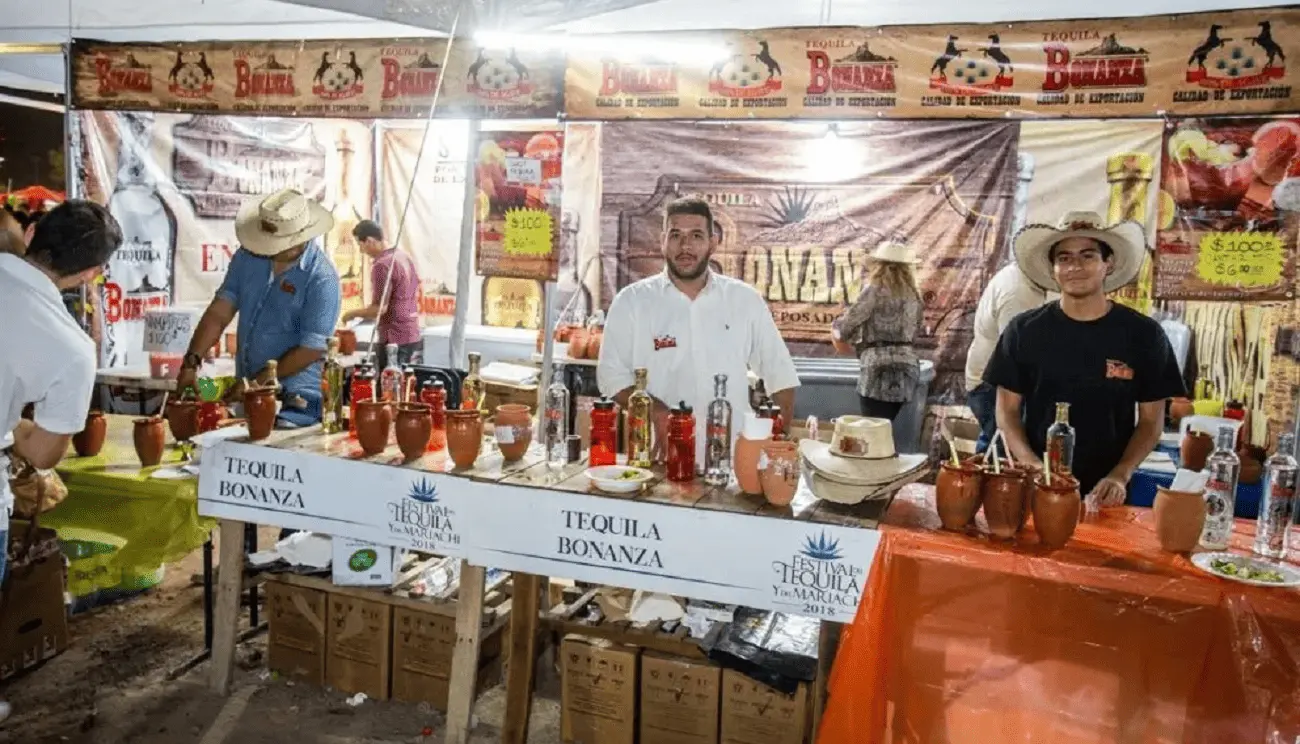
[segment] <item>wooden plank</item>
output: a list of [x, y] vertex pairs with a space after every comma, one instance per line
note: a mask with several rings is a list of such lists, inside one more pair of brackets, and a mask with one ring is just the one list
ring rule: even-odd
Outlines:
[[509, 646], [509, 665], [506, 683], [506, 699], [504, 717], [502, 725], [502, 744], [526, 744], [527, 740], [533, 690], [532, 686], [537, 647], [537, 632], [539, 625], [540, 577], [516, 572], [514, 576], [515, 591], [510, 619]]
[[816, 511], [821, 502], [809, 489], [803, 479], [800, 479], [798, 488], [790, 504], [784, 507], [778, 507], [769, 503], [765, 504], [756, 514], [762, 516], [799, 521], [808, 521]]
[[221, 520], [219, 530], [219, 568], [217, 594], [215, 602], [210, 688], [219, 695], [229, 695], [235, 666], [235, 655], [241, 606], [241, 595], [245, 558], [245, 523], [232, 520]]
[[523, 457], [516, 461], [506, 462], [497, 447], [494, 439], [485, 438], [482, 450], [473, 467], [464, 471], [456, 471], [455, 474], [465, 476], [477, 481], [499, 482], [508, 477], [525, 470], [544, 461], [542, 448], [538, 443], [533, 443]]
[[576, 462], [567, 464], [557, 472], [552, 470], [548, 464], [544, 462], [529, 466], [505, 478], [500, 482], [505, 485], [514, 485], [538, 488], [552, 488], [565, 481], [576, 478], [586, 482], [584, 473], [587, 468], [585, 457]]
[[815, 742], [828, 696], [828, 684], [841, 636], [842, 624], [828, 621], [820, 621], [817, 674], [808, 698], [810, 708], [808, 717], [809, 727], [805, 741]]
[[472, 714], [477, 688], [478, 665], [483, 625], [482, 619], [486, 569], [462, 561], [461, 577], [456, 619], [456, 643], [453, 654], [449, 684], [446, 744], [468, 744], [472, 722]]
[[636, 646], [660, 652], [695, 659], [704, 659], [708, 657], [698, 643], [682, 634], [634, 630], [630, 623], [625, 621], [616, 623], [608, 622], [592, 625], [557, 619], [547, 619], [548, 626], [562, 637], [568, 634], [574, 634], [605, 639], [619, 644]]
[[892, 493], [888, 499], [869, 499], [854, 505], [847, 505], [824, 501], [819, 502], [815, 511], [809, 518], [811, 522], [839, 525], [848, 527], [876, 529], [893, 501]]
[[752, 495], [741, 492], [738, 486], [733, 482], [727, 486], [715, 488], [706, 492], [703, 497], [696, 502], [695, 508], [716, 511], [721, 511], [742, 514], [755, 514], [767, 503], [761, 495]]
[[665, 477], [650, 483], [640, 494], [636, 499], [642, 502], [692, 508], [703, 498], [710, 493], [712, 489], [699, 480], [684, 484], [670, 481]]

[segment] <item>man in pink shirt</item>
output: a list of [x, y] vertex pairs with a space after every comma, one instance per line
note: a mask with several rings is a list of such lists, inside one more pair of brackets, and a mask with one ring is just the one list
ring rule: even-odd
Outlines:
[[[354, 319], [379, 320], [377, 359], [380, 370], [387, 365], [386, 345], [392, 344], [398, 345], [398, 364], [418, 364], [421, 360], [421, 347], [419, 305], [421, 293], [418, 271], [411, 257], [397, 249], [386, 245], [381, 227], [375, 221], [363, 220], [354, 228], [353, 233], [361, 251], [372, 259], [371, 277], [372, 295], [370, 305], [343, 314], [341, 322], [346, 323]], [[391, 286], [385, 299], [384, 292], [391, 271]]]

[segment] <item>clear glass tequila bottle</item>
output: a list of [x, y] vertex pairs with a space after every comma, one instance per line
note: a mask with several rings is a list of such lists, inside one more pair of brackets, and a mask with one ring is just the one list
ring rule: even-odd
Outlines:
[[1236, 431], [1234, 427], [1224, 426], [1219, 428], [1215, 449], [1207, 459], [1204, 472], [1209, 476], [1204, 496], [1207, 507], [1207, 514], [1200, 542], [1203, 548], [1211, 550], [1224, 550], [1229, 547], [1234, 515], [1236, 491], [1240, 473], [1240, 461], [1234, 450]]
[[648, 382], [648, 370], [644, 368], [635, 368], [635, 390], [628, 399], [627, 422], [627, 451], [628, 464], [633, 467], [649, 468], [652, 464], [651, 435], [652, 430], [651, 419], [653, 412], [653, 400], [646, 390]]
[[563, 469], [568, 464], [568, 421], [570, 406], [570, 393], [564, 382], [562, 365], [556, 364], [552, 376], [552, 382], [547, 389], [545, 400], [545, 410], [542, 422], [543, 429], [542, 433], [548, 467], [553, 470]]
[[719, 374], [714, 377], [714, 398], [708, 406], [706, 420], [705, 480], [708, 484], [718, 486], [726, 485], [731, 475], [732, 415], [732, 406], [727, 397], [727, 375]]
[[1274, 559], [1284, 559], [1288, 555], [1290, 534], [1296, 506], [1296, 495], [1298, 467], [1294, 454], [1294, 435], [1289, 433], [1280, 435], [1277, 451], [1265, 464], [1261, 506], [1258, 513], [1254, 551], [1263, 556]]

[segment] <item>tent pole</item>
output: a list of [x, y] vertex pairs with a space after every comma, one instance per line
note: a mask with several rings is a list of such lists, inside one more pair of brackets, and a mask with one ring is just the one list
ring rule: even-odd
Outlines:
[[467, 369], [465, 339], [469, 308], [470, 282], [475, 272], [474, 259], [476, 230], [475, 225], [477, 193], [475, 169], [480, 122], [478, 118], [472, 118], [468, 121], [467, 132], [468, 143], [466, 152], [464, 181], [465, 187], [462, 208], [462, 220], [459, 245], [459, 256], [457, 264], [456, 297], [452, 327], [449, 340], [449, 359], [452, 366], [458, 369]]

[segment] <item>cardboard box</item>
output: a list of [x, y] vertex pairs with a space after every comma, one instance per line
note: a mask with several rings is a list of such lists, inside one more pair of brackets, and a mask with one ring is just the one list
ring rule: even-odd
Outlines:
[[339, 586], [366, 586], [389, 587], [393, 585], [401, 552], [390, 546], [383, 546], [348, 538], [334, 537], [332, 543], [333, 547], [332, 568], [332, 583]]
[[788, 696], [733, 670], [725, 670], [722, 677], [721, 744], [802, 744], [804, 738], [808, 688], [806, 684], [800, 684], [796, 695]]
[[36, 666], [66, 650], [68, 646], [67, 612], [64, 602], [64, 559], [54, 530], [39, 527], [32, 536], [36, 547], [30, 554], [22, 543], [28, 532], [28, 522], [14, 521], [9, 524], [10, 556], [27, 556], [28, 560], [11, 565], [4, 595], [0, 600], [0, 681]]
[[266, 582], [266, 604], [268, 616], [268, 668], [290, 678], [319, 686], [325, 683], [326, 616], [326, 592], [294, 586], [272, 578]]
[[[392, 656], [392, 698], [407, 702], [424, 702], [444, 713], [447, 709], [453, 652], [457, 643], [454, 617], [397, 606], [394, 610]], [[499, 626], [481, 640], [476, 695], [495, 684], [499, 675], [490, 673], [493, 662], [499, 662], [502, 650], [503, 626]]]
[[718, 744], [719, 726], [722, 670], [710, 663], [646, 651], [641, 656], [640, 691], [640, 744]]
[[326, 667], [326, 684], [346, 693], [364, 693], [373, 700], [386, 700], [389, 696], [393, 607], [385, 602], [367, 600], [347, 594], [331, 593], [328, 599], [328, 613]]
[[570, 636], [564, 640], [561, 649], [563, 670], [561, 723], [562, 741], [568, 744], [635, 744], [636, 736], [637, 670], [639, 649], [618, 645], [599, 639]]

